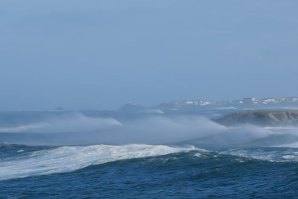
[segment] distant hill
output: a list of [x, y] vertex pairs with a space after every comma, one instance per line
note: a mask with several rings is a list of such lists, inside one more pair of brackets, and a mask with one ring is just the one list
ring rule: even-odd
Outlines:
[[119, 108], [119, 110], [124, 111], [142, 111], [147, 109], [146, 107], [140, 104], [134, 103], [129, 103], [127, 104], [126, 104], [123, 106]]
[[259, 99], [252, 97], [254, 98], [244, 98], [237, 100], [205, 100], [197, 99], [177, 101], [166, 102], [152, 107], [147, 107], [140, 104], [133, 103], [129, 103], [119, 108], [117, 111], [129, 113], [138, 113], [171, 114], [200, 114], [208, 116], [208, 117], [214, 115], [215, 111], [218, 114], [222, 115], [241, 111], [250, 110], [293, 110], [298, 109], [298, 97], [272, 98], [265, 98]]
[[166, 103], [163, 103], [155, 107], [162, 110], [175, 110], [196, 109], [211, 109], [215, 108], [238, 109], [242, 109], [247, 108], [252, 109], [269, 108], [273, 108], [277, 107], [278, 108], [282, 107], [288, 109], [294, 108], [298, 108], [298, 97], [294, 97], [276, 98], [272, 97], [274, 98], [264, 98], [260, 99], [254, 98], [244, 98], [237, 100], [225, 100], [221, 101], [203, 100], [192, 100], [174, 101]]
[[255, 111], [250, 111], [240, 112], [229, 114], [220, 118], [215, 120], [218, 123], [222, 124], [226, 126], [235, 126], [243, 124], [251, 124], [261, 126], [298, 126], [298, 110], [279, 110], [275, 111], [265, 110], [253, 110]]

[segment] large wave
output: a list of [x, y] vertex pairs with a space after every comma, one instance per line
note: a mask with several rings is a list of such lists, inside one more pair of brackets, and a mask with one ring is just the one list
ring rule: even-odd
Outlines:
[[69, 172], [84, 168], [92, 165], [96, 165], [115, 161], [127, 159], [148, 157], [165, 155], [173, 153], [186, 152], [193, 150], [195, 150], [195, 148], [191, 146], [187, 147], [173, 147], [162, 145], [137, 145], [124, 145], [120, 146], [104, 145], [82, 146], [65, 146], [52, 149], [46, 149], [29, 153], [25, 156], [21, 156], [12, 160], [9, 159], [0, 161], [0, 180], [4, 180], [16, 178], [21, 178], [31, 176], [51, 174], [56, 173]]
[[[27, 152], [26, 146], [16, 146], [11, 150], [15, 150], [18, 154], [10, 157], [2, 158], [0, 164], [0, 181], [5, 180], [58, 173], [71, 172], [85, 168], [92, 165], [96, 165], [123, 160], [161, 156], [171, 154], [177, 157], [185, 153], [186, 157], [190, 157], [192, 161], [199, 161], [207, 158], [212, 161], [216, 161], [220, 158], [230, 159], [232, 161], [242, 163], [250, 161], [289, 162], [294, 163], [298, 162], [298, 148], [272, 147], [249, 148], [224, 150], [219, 152], [215, 151], [209, 151], [191, 146], [186, 146], [180, 147], [176, 146], [158, 145], [131, 144], [133, 145], [103, 145], [81, 146], [65, 146], [47, 149], [35, 150]], [[10, 147], [5, 145], [2, 147]]]

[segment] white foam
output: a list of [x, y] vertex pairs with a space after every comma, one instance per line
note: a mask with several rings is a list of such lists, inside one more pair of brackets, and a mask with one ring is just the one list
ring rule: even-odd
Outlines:
[[281, 150], [274, 150], [274, 147], [273, 149], [267, 150], [248, 150], [244, 149], [234, 150], [230, 150], [221, 152], [221, 154], [226, 154], [235, 156], [242, 157], [250, 159], [261, 160], [273, 162], [298, 162], [298, 153], [297, 151], [287, 150], [279, 151]]
[[195, 147], [173, 147], [162, 145], [154, 145], [135, 144], [131, 145], [122, 145], [118, 146], [108, 145], [78, 146], [66, 146], [53, 149], [43, 150], [31, 153], [29, 157], [27, 156], [22, 159], [0, 162], [0, 180], [4, 180], [32, 176], [74, 171], [92, 165], [96, 165], [119, 160], [157, 156], [181, 152], [187, 152], [195, 149]]

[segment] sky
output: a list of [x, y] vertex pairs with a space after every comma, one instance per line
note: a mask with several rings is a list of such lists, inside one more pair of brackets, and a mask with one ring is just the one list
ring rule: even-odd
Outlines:
[[37, 110], [54, 109], [59, 106], [69, 109], [115, 109], [129, 102], [139, 103], [148, 106], [174, 100], [195, 99], [229, 100], [245, 97], [277, 97], [298, 96], [298, 19], [298, 1], [294, 0], [224, 0], [63, 0], [25, 0], [0, 0], [0, 110]]

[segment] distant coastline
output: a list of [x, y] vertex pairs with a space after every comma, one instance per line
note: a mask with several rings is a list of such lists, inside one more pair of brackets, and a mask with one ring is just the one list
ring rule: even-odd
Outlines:
[[251, 110], [253, 111], [248, 111], [232, 113], [215, 120], [216, 122], [226, 126], [234, 126], [246, 124], [250, 124], [260, 126], [298, 126], [298, 110]]

